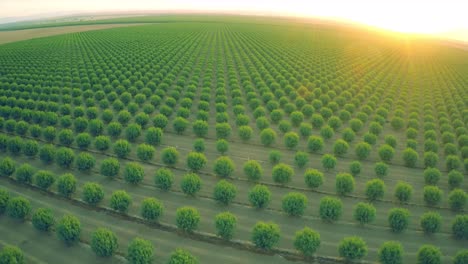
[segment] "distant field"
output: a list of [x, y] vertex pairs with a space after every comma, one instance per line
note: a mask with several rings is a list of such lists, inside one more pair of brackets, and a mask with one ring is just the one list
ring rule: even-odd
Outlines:
[[[345, 262], [337, 249], [344, 238], [358, 235], [366, 242], [366, 253], [358, 258], [367, 263], [379, 262], [379, 250], [385, 241], [398, 241], [404, 249], [403, 263], [416, 263], [421, 245], [431, 245], [439, 248], [441, 263], [447, 263], [467, 245], [468, 134], [468, 55], [464, 50], [421, 39], [398, 38], [355, 28], [290, 22], [267, 23], [240, 17], [206, 17], [177, 16], [156, 18], [118, 18], [121, 23], [167, 21], [163, 23], [99, 30], [120, 25], [76, 26], [78, 32], [71, 33], [75, 26], [40, 29], [43, 34], [54, 32], [67, 34], [0, 45], [0, 187], [14, 197], [21, 196], [29, 199], [33, 211], [43, 207], [52, 209], [55, 220], [70, 212], [81, 221], [83, 231], [78, 244], [68, 248], [52, 233], [37, 232], [31, 224], [31, 212], [24, 222], [12, 220], [10, 210], [0, 216], [0, 245], [13, 244], [21, 248], [31, 262], [63, 263], [65, 258], [72, 257], [72, 263], [124, 263], [130, 241], [138, 235], [154, 244], [155, 263], [165, 263], [175, 248], [185, 248], [202, 263], [244, 263]], [[97, 258], [90, 247], [92, 234], [99, 227], [109, 228], [118, 236], [119, 248], [111, 258]], [[280, 227], [280, 239], [265, 251], [252, 241], [252, 229], [260, 221], [271, 221]], [[321, 245], [308, 259], [295, 245], [295, 233], [307, 226], [320, 234]], [[183, 231], [177, 225], [177, 210], [185, 206], [194, 207], [202, 217], [193, 233]], [[231, 240], [220, 239], [214, 222], [218, 214], [228, 211], [236, 216], [237, 223]], [[155, 221], [144, 219], [141, 213], [143, 201], [150, 196], [164, 204], [164, 213]], [[256, 208], [250, 194], [258, 184], [270, 190], [270, 199], [264, 208]], [[121, 212], [111, 205], [111, 197], [116, 190], [123, 190], [132, 197], [129, 207]], [[75, 180], [75, 188], [68, 198], [61, 195], [58, 180], [70, 172]], [[96, 204], [86, 202], [84, 189], [92, 182], [100, 186], [103, 196]], [[357, 221], [356, 206], [364, 204], [376, 210], [368, 223]], [[298, 214], [288, 210], [301, 202], [287, 204], [284, 197], [292, 193], [304, 198], [306, 204]], [[391, 223], [389, 216], [395, 208], [408, 209], [409, 217]], [[431, 233], [421, 221], [430, 212], [440, 217]], [[218, 192], [221, 184], [235, 190], [231, 200], [223, 203]], [[168, 189], [164, 191], [157, 175], [163, 171], [172, 176]], [[412, 190], [407, 200], [396, 194], [403, 182]], [[251, 176], [245, 166], [253, 162], [259, 168], [257, 177]], [[323, 200], [334, 198], [341, 207], [325, 208]], [[44, 170], [50, 172], [51, 184], [44, 187], [42, 181]], [[104, 169], [110, 160], [117, 164], [112, 176]], [[455, 220], [463, 219], [461, 235], [453, 229]], [[400, 231], [395, 224], [405, 223]]]
[[67, 26], [51, 27], [28, 29], [24, 29], [9, 31], [0, 31], [0, 44], [3, 44], [18, 41], [30, 39], [50, 36], [71, 33], [93, 30], [107, 29], [117, 27], [123, 27], [137, 25], [142, 25], [129, 23], [127, 24], [114, 24], [92, 25], [75, 25]]

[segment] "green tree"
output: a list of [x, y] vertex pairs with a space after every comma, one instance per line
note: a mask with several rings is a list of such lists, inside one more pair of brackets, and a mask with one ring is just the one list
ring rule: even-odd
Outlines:
[[175, 147], [165, 147], [161, 152], [161, 159], [163, 162], [165, 164], [169, 166], [174, 166], [178, 161], [179, 157], [179, 153]]
[[164, 211], [164, 207], [162, 203], [158, 200], [154, 198], [145, 198], [141, 203], [141, 216], [145, 219], [149, 221], [157, 221], [162, 215]]
[[464, 214], [462, 215], [457, 215], [454, 219], [452, 223], [452, 232], [455, 238], [460, 239], [468, 239], [468, 214]]
[[19, 248], [15, 246], [5, 245], [0, 253], [0, 264], [22, 264], [26, 263], [24, 255], [20, 248]]
[[276, 150], [271, 150], [269, 153], [269, 159], [270, 163], [275, 164], [279, 163], [281, 159], [282, 155], [280, 151]]
[[224, 139], [218, 139], [216, 142], [216, 147], [217, 151], [221, 153], [221, 154], [225, 154], [229, 149], [229, 142]]
[[191, 170], [196, 172], [197, 171], [201, 170], [206, 164], [207, 163], [207, 159], [203, 153], [195, 152], [190, 152], [187, 157], [187, 165]]
[[77, 181], [74, 175], [70, 173], [66, 173], [58, 177], [57, 184], [57, 189], [60, 194], [65, 197], [71, 197], [71, 195], [75, 193], [77, 184]]
[[436, 186], [425, 186], [423, 189], [423, 197], [426, 204], [430, 206], [434, 206], [438, 204], [441, 201], [443, 193], [441, 189]]
[[39, 151], [39, 147], [37, 141], [33, 140], [26, 140], [22, 146], [22, 150], [24, 154], [28, 157], [33, 157], [37, 155]]
[[111, 144], [111, 141], [109, 137], [101, 135], [96, 137], [94, 143], [95, 148], [99, 151], [105, 151], [109, 149]]
[[338, 250], [340, 257], [344, 258], [347, 261], [351, 261], [358, 260], [366, 256], [368, 252], [367, 245], [363, 239], [359, 237], [355, 236], [351, 236], [353, 237], [346, 237], [342, 240], [338, 246]]
[[341, 217], [343, 205], [340, 199], [332, 197], [326, 196], [320, 200], [319, 209], [319, 214], [322, 220], [330, 222], [336, 221]]
[[355, 153], [359, 160], [364, 160], [369, 156], [371, 149], [371, 145], [365, 142], [361, 142], [357, 144], [355, 148]]
[[294, 244], [294, 248], [300, 252], [304, 255], [311, 258], [320, 246], [321, 242], [320, 234], [311, 228], [305, 227], [305, 228], [296, 232], [293, 244]]
[[251, 136], [253, 132], [252, 128], [250, 126], [244, 125], [245, 126], [240, 126], [238, 129], [239, 136], [241, 139], [241, 140], [245, 142], [246, 141], [250, 140]]
[[103, 189], [100, 184], [92, 182], [88, 182], [83, 185], [82, 192], [82, 199], [87, 203], [93, 205], [97, 205], [104, 197], [104, 193]]
[[152, 243], [150, 241], [140, 238], [136, 237], [130, 242], [128, 247], [126, 259], [127, 259], [129, 263], [134, 264], [151, 264], [153, 260], [154, 251]]
[[423, 230], [426, 234], [430, 234], [438, 232], [441, 228], [442, 218], [440, 214], [436, 212], [431, 212], [431, 211], [423, 214], [420, 218], [420, 225]]
[[171, 188], [174, 181], [174, 177], [172, 171], [168, 169], [164, 168], [161, 168], [155, 171], [154, 180], [156, 186], [161, 189], [166, 191], [170, 189]]
[[259, 184], [257, 184], [249, 191], [248, 196], [249, 201], [251, 205], [259, 209], [267, 207], [271, 199], [271, 193], [267, 186]]
[[174, 131], [178, 134], [182, 134], [186, 129], [189, 123], [185, 118], [181, 117], [176, 117], [173, 123], [173, 127]]
[[194, 195], [198, 192], [199, 192], [202, 186], [202, 181], [198, 175], [194, 173], [189, 173], [184, 175], [181, 182], [181, 188], [184, 193], [188, 195]]
[[290, 182], [291, 178], [294, 174], [294, 170], [289, 166], [285, 164], [281, 163], [276, 165], [275, 165], [272, 170], [272, 175], [274, 182], [281, 184], [286, 184]]
[[336, 140], [333, 146], [333, 150], [335, 155], [338, 156], [342, 156], [346, 154], [349, 148], [349, 146], [347, 142], [341, 139], [337, 139], [339, 140]]
[[233, 201], [236, 196], [237, 192], [237, 189], [235, 185], [225, 180], [221, 180], [215, 185], [213, 196], [215, 200], [223, 204], [227, 205]]
[[192, 207], [186, 206], [184, 207], [178, 208], [176, 212], [176, 224], [178, 228], [186, 232], [193, 232], [198, 226], [201, 218], [200, 214], [197, 209], [196, 209]]
[[403, 208], [394, 208], [389, 211], [388, 215], [388, 219], [389, 225], [393, 232], [397, 232], [395, 233], [401, 232], [407, 228], [409, 223], [410, 217], [410, 213], [407, 209]]
[[468, 197], [468, 195], [461, 189], [453, 189], [455, 190], [451, 191], [448, 197], [449, 201], [450, 208], [455, 211], [461, 211], [465, 207]]
[[65, 244], [70, 245], [75, 243], [79, 240], [81, 232], [81, 224], [79, 220], [75, 216], [71, 215], [64, 215], [58, 222], [55, 230], [59, 239], [63, 241]]
[[339, 195], [345, 195], [349, 194], [353, 192], [355, 187], [355, 183], [354, 179], [352, 175], [347, 173], [338, 173], [336, 176], [335, 182], [335, 186], [336, 190]]
[[131, 205], [132, 201], [131, 197], [126, 191], [122, 190], [117, 190], [112, 193], [110, 200], [110, 206], [112, 209], [120, 212], [123, 213], [127, 212], [129, 206]]
[[15, 172], [16, 168], [15, 162], [9, 157], [7, 157], [3, 159], [2, 160], [0, 163], [0, 175], [3, 176], [9, 177], [10, 176]]
[[378, 252], [378, 257], [379, 261], [383, 264], [401, 264], [403, 263], [403, 259], [404, 251], [402, 246], [400, 242], [394, 241], [388, 241], [383, 243]]
[[376, 216], [376, 209], [372, 204], [363, 202], [360, 202], [354, 207], [353, 218], [361, 224], [367, 224], [373, 222]]
[[277, 136], [275, 131], [274, 130], [270, 128], [265, 128], [267, 129], [263, 129], [260, 134], [261, 143], [266, 146], [271, 146], [275, 141]]
[[261, 222], [257, 222], [252, 231], [252, 240], [255, 246], [262, 249], [267, 250], [271, 249], [278, 244], [280, 237], [280, 230], [279, 226], [271, 222], [265, 222], [259, 221]]
[[124, 178], [126, 182], [133, 184], [137, 184], [141, 182], [143, 180], [144, 176], [144, 170], [141, 164], [134, 162], [130, 162], [126, 164], [124, 171]]
[[383, 144], [378, 150], [378, 153], [381, 160], [385, 162], [389, 162], [393, 159], [394, 155], [394, 148], [387, 144]]
[[306, 166], [306, 165], [309, 161], [309, 155], [305, 152], [301, 151], [297, 151], [294, 156], [294, 162], [297, 167], [302, 168]]
[[160, 128], [151, 127], [147, 129], [145, 135], [145, 141], [146, 143], [154, 146], [158, 146], [161, 144], [163, 135], [163, 132], [161, 128]]
[[429, 245], [424, 245], [419, 248], [419, 249], [417, 253], [417, 263], [420, 264], [438, 264], [442, 263], [441, 256], [442, 258], [442, 254], [439, 248]]
[[249, 180], [253, 181], [257, 181], [262, 177], [263, 173], [263, 169], [259, 162], [255, 160], [248, 160], [248, 161], [244, 163], [243, 169], [244, 173], [248, 178]]
[[209, 126], [207, 122], [202, 120], [196, 120], [192, 125], [193, 130], [194, 134], [198, 137], [203, 137], [207, 135]]
[[2, 188], [0, 188], [0, 215], [2, 214], [6, 211], [8, 203], [10, 199], [10, 195], [8, 191]]
[[19, 220], [25, 220], [26, 218], [30, 213], [32, 209], [30, 201], [23, 197], [20, 196], [9, 199], [6, 209], [8, 215], [12, 218]]
[[413, 190], [413, 187], [409, 184], [408, 183], [399, 181], [396, 185], [394, 193], [394, 195], [399, 201], [403, 203], [407, 202], [411, 199]]
[[215, 217], [215, 227], [217, 231], [217, 235], [224, 239], [229, 240], [233, 237], [234, 233], [237, 223], [237, 217], [233, 214], [229, 212], [224, 212], [217, 214]]
[[233, 161], [230, 158], [226, 157], [222, 156], [224, 157], [220, 157], [215, 160], [213, 169], [215, 174], [218, 176], [223, 177], [230, 177], [234, 171], [235, 170], [235, 166]]
[[366, 183], [365, 192], [367, 198], [372, 201], [374, 200], [381, 199], [383, 198], [385, 191], [385, 183], [380, 179], [372, 179]]
[[34, 181], [36, 185], [40, 188], [44, 190], [48, 190], [53, 184], [55, 181], [55, 177], [53, 173], [48, 171], [42, 170], [40, 170], [34, 174]]
[[321, 161], [322, 165], [327, 171], [332, 169], [335, 168], [337, 161], [337, 159], [332, 155], [328, 154], [324, 154], [322, 157]]
[[307, 198], [304, 194], [297, 192], [291, 192], [282, 197], [282, 208], [284, 212], [291, 216], [302, 216], [304, 213], [305, 209], [307, 205]]
[[116, 235], [110, 230], [105, 228], [98, 228], [92, 233], [91, 244], [91, 248], [96, 255], [100, 257], [109, 257], [113, 255], [114, 254], [118, 247], [118, 243]]
[[310, 136], [308, 139], [307, 143], [307, 147], [310, 152], [318, 152], [322, 150], [323, 148], [324, 143], [322, 138], [318, 136]]
[[105, 176], [109, 177], [113, 177], [117, 176], [120, 170], [120, 164], [118, 160], [114, 158], [107, 158], [103, 160], [100, 167], [100, 173]]
[[299, 142], [299, 136], [294, 132], [289, 132], [285, 134], [283, 138], [285, 146], [290, 149], [294, 149], [298, 144]]
[[28, 164], [24, 164], [17, 168], [16, 173], [16, 178], [19, 182], [27, 184], [31, 184], [32, 182], [34, 171], [33, 167]]
[[140, 160], [144, 161], [148, 161], [152, 159], [154, 155], [155, 150], [153, 146], [148, 144], [143, 143], [143, 144], [138, 145], [137, 150], [137, 156]]
[[120, 158], [126, 158], [129, 154], [131, 151], [131, 146], [129, 142], [126, 140], [120, 139], [116, 141], [115, 142], [113, 146], [114, 153]]
[[191, 255], [188, 251], [181, 249], [176, 249], [171, 255], [169, 259], [168, 264], [197, 264], [199, 263], [197, 258]]
[[218, 139], [223, 138], [229, 138], [230, 135], [232, 130], [230, 125], [227, 123], [218, 123], [215, 125], [216, 135]]
[[462, 250], [458, 251], [453, 259], [453, 264], [463, 264], [468, 263], [468, 250], [464, 249], [466, 250]]
[[[55, 147], [52, 145], [48, 144], [42, 146], [39, 151], [39, 157], [42, 162], [46, 164], [49, 164], [53, 162], [55, 158], [56, 154]], [[1, 163], [0, 165], [0, 173], [1, 171]]]
[[95, 165], [96, 161], [93, 155], [83, 152], [79, 154], [78, 155], [76, 159], [76, 166], [79, 171], [89, 172]]
[[323, 184], [323, 177], [324, 179], [323, 173], [315, 169], [307, 169], [304, 175], [305, 182], [309, 188], [317, 188]]
[[414, 150], [410, 148], [408, 148], [404, 150], [402, 156], [405, 166], [410, 167], [415, 167], [419, 157], [418, 153]]

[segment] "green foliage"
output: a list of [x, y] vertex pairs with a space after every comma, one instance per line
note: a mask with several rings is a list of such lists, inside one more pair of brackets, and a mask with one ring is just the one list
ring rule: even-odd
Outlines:
[[297, 151], [294, 156], [294, 162], [297, 167], [302, 168], [306, 166], [309, 161], [309, 155], [305, 152], [301, 151]]
[[353, 218], [361, 224], [367, 224], [373, 222], [376, 216], [376, 209], [372, 204], [363, 202], [360, 202], [354, 207]]
[[453, 170], [457, 170], [461, 166], [461, 162], [459, 157], [456, 155], [448, 155], [446, 158], [446, 162], [445, 162], [447, 170], [449, 171]]
[[230, 203], [235, 197], [237, 193], [237, 189], [235, 185], [225, 180], [220, 180], [216, 185], [214, 189], [213, 196], [215, 200], [221, 203], [226, 205]]
[[87, 149], [90, 145], [92, 141], [92, 139], [90, 135], [88, 133], [84, 132], [85, 133], [81, 133], [76, 136], [76, 142], [77, 146], [81, 149]]
[[269, 153], [269, 159], [270, 163], [275, 164], [279, 163], [281, 159], [282, 155], [280, 151], [276, 150], [271, 150]]
[[438, 182], [441, 176], [441, 175], [440, 171], [436, 168], [426, 168], [424, 171], [424, 179], [426, 184], [433, 185], [437, 185]]
[[52, 186], [55, 181], [55, 177], [53, 173], [45, 170], [40, 170], [34, 174], [34, 181], [37, 186], [42, 189], [47, 190]]
[[151, 127], [147, 129], [145, 135], [145, 142], [148, 144], [155, 146], [157, 146], [161, 144], [163, 135], [163, 132], [161, 128], [160, 128]]
[[26, 218], [30, 213], [32, 209], [31, 204], [29, 200], [23, 197], [18, 196], [10, 199], [8, 201], [6, 209], [8, 216], [15, 219], [20, 220], [25, 220]]
[[383, 162], [377, 162], [376, 164], [375, 162], [374, 170], [375, 174], [380, 177], [386, 176], [388, 173], [389, 166]]
[[259, 221], [261, 222], [257, 222], [252, 231], [252, 240], [255, 246], [262, 249], [267, 250], [271, 249], [278, 244], [280, 237], [280, 230], [279, 226], [271, 222], [265, 222]]
[[340, 199], [332, 197], [326, 196], [320, 200], [319, 209], [319, 214], [322, 220], [330, 222], [336, 221], [341, 217], [343, 205]]
[[417, 263], [420, 264], [438, 264], [442, 263], [441, 256], [442, 258], [442, 254], [439, 248], [429, 245], [424, 245], [419, 248], [419, 249], [417, 253]]
[[262, 177], [263, 173], [263, 169], [259, 162], [254, 160], [248, 160], [248, 161], [244, 163], [243, 169], [244, 173], [248, 178], [249, 180], [253, 181], [257, 181]]
[[441, 227], [442, 219], [441, 215], [439, 213], [430, 211], [423, 214], [420, 218], [420, 225], [423, 231], [427, 234], [431, 234], [439, 231]]
[[400, 242], [394, 241], [387, 241], [382, 244], [378, 251], [378, 257], [379, 261], [383, 264], [401, 264], [403, 263], [403, 259], [404, 251], [402, 246]]
[[59, 143], [66, 146], [70, 146], [74, 141], [74, 136], [72, 130], [68, 129], [64, 129], [60, 131], [58, 135]]
[[78, 170], [83, 171], [90, 171], [94, 166], [96, 162], [94, 156], [88, 153], [83, 152], [79, 154], [78, 155], [76, 159], [76, 166]]
[[161, 159], [163, 162], [165, 164], [169, 166], [174, 166], [178, 161], [179, 157], [179, 153], [175, 147], [165, 147], [161, 152]]
[[338, 156], [342, 156], [346, 154], [349, 148], [349, 146], [347, 142], [341, 139], [337, 139], [339, 140], [336, 140], [333, 146], [333, 150], [335, 155]]
[[143, 144], [138, 145], [137, 150], [137, 156], [140, 160], [145, 161], [151, 160], [153, 157], [155, 150], [153, 146], [148, 144], [143, 143]]
[[363, 239], [359, 237], [355, 236], [351, 237], [346, 237], [340, 242], [338, 246], [338, 250], [340, 257], [344, 258], [345, 260], [350, 261], [358, 260], [366, 256], [368, 252], [367, 245]]
[[216, 147], [217, 151], [221, 153], [221, 154], [225, 154], [229, 149], [229, 145], [228, 141], [227, 141], [224, 139], [220, 139], [216, 141]]
[[120, 139], [114, 142], [113, 149], [114, 153], [120, 158], [126, 158], [129, 154], [131, 151], [131, 146], [129, 142], [126, 140]]
[[253, 132], [252, 128], [250, 126], [244, 125], [245, 126], [240, 126], [238, 129], [239, 136], [241, 139], [241, 140], [245, 142], [246, 141], [250, 140], [251, 136]]
[[419, 157], [418, 153], [414, 150], [410, 148], [408, 148], [403, 151], [402, 156], [405, 166], [410, 167], [415, 167]]
[[332, 169], [335, 168], [336, 164], [337, 164], [337, 160], [333, 155], [329, 154], [324, 154], [322, 157], [321, 161], [322, 165], [327, 171]]
[[385, 184], [382, 180], [378, 179], [372, 179], [366, 183], [365, 192], [367, 198], [372, 201], [374, 200], [381, 199], [383, 198], [385, 191]]
[[107, 158], [103, 160], [100, 167], [100, 173], [105, 176], [109, 177], [113, 177], [117, 176], [120, 170], [120, 164], [118, 160], [119, 159], [111, 158]]
[[151, 264], [153, 260], [154, 251], [152, 243], [149, 241], [141, 238], [135, 237], [129, 244], [126, 257], [127, 261], [131, 264]]
[[57, 223], [56, 228], [55, 230], [59, 239], [63, 241], [65, 244], [70, 245], [75, 243], [79, 240], [81, 233], [81, 224], [79, 220], [75, 216], [71, 215], [64, 215]]
[[30, 184], [32, 183], [32, 179], [33, 177], [34, 171], [33, 167], [28, 164], [24, 164], [22, 165], [16, 169], [16, 177], [17, 181], [22, 182], [20, 183]]
[[194, 195], [198, 192], [199, 192], [202, 186], [202, 181], [200, 177], [197, 174], [193, 173], [187, 173], [189, 174], [185, 174], [181, 181], [181, 188], [184, 193], [188, 195]]
[[309, 188], [316, 188], [320, 187], [323, 183], [324, 179], [323, 173], [315, 169], [308, 169], [304, 174], [305, 183], [306, 183]]
[[389, 162], [393, 159], [395, 151], [394, 151], [393, 147], [387, 144], [384, 144], [378, 149], [378, 153], [381, 160], [385, 162]]
[[394, 208], [389, 211], [387, 220], [388, 218], [389, 225], [392, 231], [398, 233], [404, 231], [408, 226], [410, 218], [410, 213], [407, 209], [403, 208]]
[[436, 167], [439, 159], [437, 154], [434, 152], [425, 152], [424, 155], [424, 166], [427, 167]]
[[181, 249], [176, 249], [171, 255], [169, 259], [168, 264], [197, 264], [199, 263], [197, 258], [191, 255], [188, 251]]
[[249, 201], [251, 205], [259, 209], [267, 207], [271, 199], [271, 192], [266, 185], [257, 184], [249, 191], [248, 196]]
[[0, 264], [22, 264], [26, 263], [24, 255], [20, 248], [14, 246], [6, 245], [5, 245], [0, 253]]
[[336, 192], [340, 195], [345, 195], [349, 194], [353, 192], [355, 187], [355, 183], [354, 179], [352, 175], [347, 173], [339, 173], [336, 175], [335, 184]]
[[144, 170], [141, 164], [134, 162], [130, 162], [126, 164], [124, 171], [124, 178], [126, 182], [133, 184], [137, 184], [141, 182], [143, 180], [144, 176]]
[[361, 142], [357, 144], [355, 148], [355, 153], [359, 160], [363, 160], [367, 159], [370, 153], [372, 148], [371, 145], [365, 142]]
[[296, 232], [293, 244], [294, 244], [294, 248], [306, 256], [309, 257], [313, 256], [314, 254], [320, 246], [321, 243], [320, 234], [311, 228], [305, 227], [305, 228]]
[[276, 137], [277, 137], [276, 133], [273, 129], [269, 128], [265, 128], [267, 129], [262, 130], [260, 134], [261, 143], [266, 146], [270, 146], [276, 141]]
[[228, 240], [232, 238], [237, 224], [237, 217], [233, 214], [229, 212], [224, 212], [217, 214], [215, 217], [215, 227], [217, 231], [217, 235], [224, 239]]
[[285, 146], [290, 149], [294, 149], [298, 144], [299, 142], [299, 136], [294, 132], [289, 132], [285, 134], [283, 138]]
[[95, 148], [100, 151], [105, 151], [109, 149], [111, 144], [111, 141], [109, 137], [100, 135], [102, 136], [96, 136], [94, 143]]
[[22, 150], [25, 155], [29, 157], [33, 157], [37, 155], [39, 151], [39, 146], [36, 140], [26, 140], [22, 146]]
[[307, 205], [307, 198], [304, 194], [297, 192], [291, 192], [282, 197], [282, 208], [284, 212], [291, 216], [301, 216], [303, 215]]
[[285, 164], [281, 163], [276, 165], [275, 165], [272, 170], [272, 175], [274, 182], [281, 184], [286, 184], [290, 182], [291, 178], [294, 174], [294, 170], [289, 166]]
[[207, 122], [202, 120], [196, 120], [192, 125], [193, 130], [194, 134], [198, 137], [203, 137], [207, 135], [209, 126]]
[[453, 259], [453, 264], [463, 264], [468, 263], [468, 250], [464, 249], [466, 250], [461, 250], [457, 252], [457, 253]]
[[317, 136], [310, 136], [308, 139], [307, 143], [307, 147], [310, 152], [318, 152], [322, 150], [323, 148], [324, 143], [322, 138]]
[[461, 189], [453, 189], [455, 190], [451, 191], [448, 197], [449, 201], [450, 208], [455, 211], [460, 211], [464, 209], [468, 198], [468, 196], [465, 191], [464, 191]]
[[192, 207], [186, 206], [184, 207], [178, 208], [176, 212], [176, 224], [178, 228], [186, 232], [193, 232], [198, 226], [201, 218], [200, 214], [197, 209], [196, 209]]
[[96, 255], [100, 257], [109, 257], [113, 255], [117, 249], [118, 247], [118, 243], [116, 235], [111, 231], [109, 229], [103, 228], [98, 228], [92, 233], [91, 244], [91, 248]]
[[58, 165], [64, 168], [69, 168], [73, 163], [75, 159], [75, 153], [69, 148], [63, 147], [59, 147], [56, 153], [56, 161]]
[[436, 205], [441, 201], [443, 193], [437, 186], [425, 186], [423, 190], [423, 196], [425, 203], [431, 206], [435, 206]]
[[141, 203], [141, 208], [140, 213], [141, 211], [141, 215], [145, 220], [152, 221], [157, 221], [162, 215], [164, 211], [164, 207], [162, 203], [158, 200], [154, 198], [145, 198]]
[[468, 240], [468, 214], [465, 214], [461, 215], [457, 215], [453, 221], [452, 222], [452, 232], [455, 238]]
[[187, 157], [187, 165], [191, 170], [196, 172], [200, 170], [206, 165], [207, 161], [207, 159], [203, 153], [195, 152], [190, 152]]
[[354, 177], [359, 175], [361, 171], [362, 167], [361, 162], [357, 161], [354, 161], [350, 163], [349, 168], [350, 172]]
[[229, 124], [227, 123], [218, 123], [215, 125], [216, 135], [218, 139], [223, 138], [229, 138], [230, 135], [232, 130]]
[[413, 190], [413, 187], [409, 184], [408, 183], [399, 181], [396, 185], [394, 193], [395, 198], [397, 198], [399, 202], [405, 203], [410, 201], [409, 200], [411, 199]]
[[103, 189], [100, 184], [92, 182], [88, 182], [83, 185], [82, 192], [82, 198], [85, 202], [90, 204], [93, 205], [97, 205], [104, 197], [104, 193]]
[[3, 176], [9, 177], [10, 176], [15, 172], [16, 168], [15, 162], [9, 157], [7, 157], [3, 159], [2, 160], [0, 163], [0, 175]]
[[8, 191], [2, 188], [0, 188], [0, 215], [2, 214], [6, 211], [8, 203], [10, 199], [10, 195]]
[[230, 177], [234, 171], [235, 170], [235, 166], [233, 161], [229, 158], [224, 156], [222, 157], [220, 157], [215, 160], [213, 170], [216, 175], [222, 177]]
[[154, 180], [156, 187], [166, 191], [170, 189], [172, 186], [174, 181], [174, 177], [172, 171], [168, 169], [162, 168], [159, 169], [155, 171]]
[[70, 197], [75, 193], [77, 184], [77, 181], [74, 175], [70, 173], [66, 173], [58, 177], [57, 184], [57, 189], [60, 194], [65, 197]]
[[112, 193], [110, 200], [110, 207], [114, 210], [124, 213], [127, 212], [127, 211], [129, 207], [132, 202], [131, 196], [125, 191], [123, 190], [117, 190]]
[[453, 188], [457, 188], [461, 187], [462, 182], [464, 177], [463, 177], [462, 173], [456, 170], [453, 170], [448, 173], [448, 182], [450, 187]]

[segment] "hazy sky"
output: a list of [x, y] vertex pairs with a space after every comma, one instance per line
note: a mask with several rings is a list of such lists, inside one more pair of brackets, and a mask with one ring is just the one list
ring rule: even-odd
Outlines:
[[134, 11], [149, 10], [153, 11], [170, 10], [219, 11], [247, 11], [270, 15], [287, 15], [314, 16], [345, 19], [403, 32], [435, 33], [446, 32], [468, 32], [468, 1], [464, 0], [359, 0], [251, 0], [235, 0], [231, 1], [215, 0], [199, 0], [195, 1], [183, 0], [74, 0], [0, 0], [0, 18], [66, 12]]

